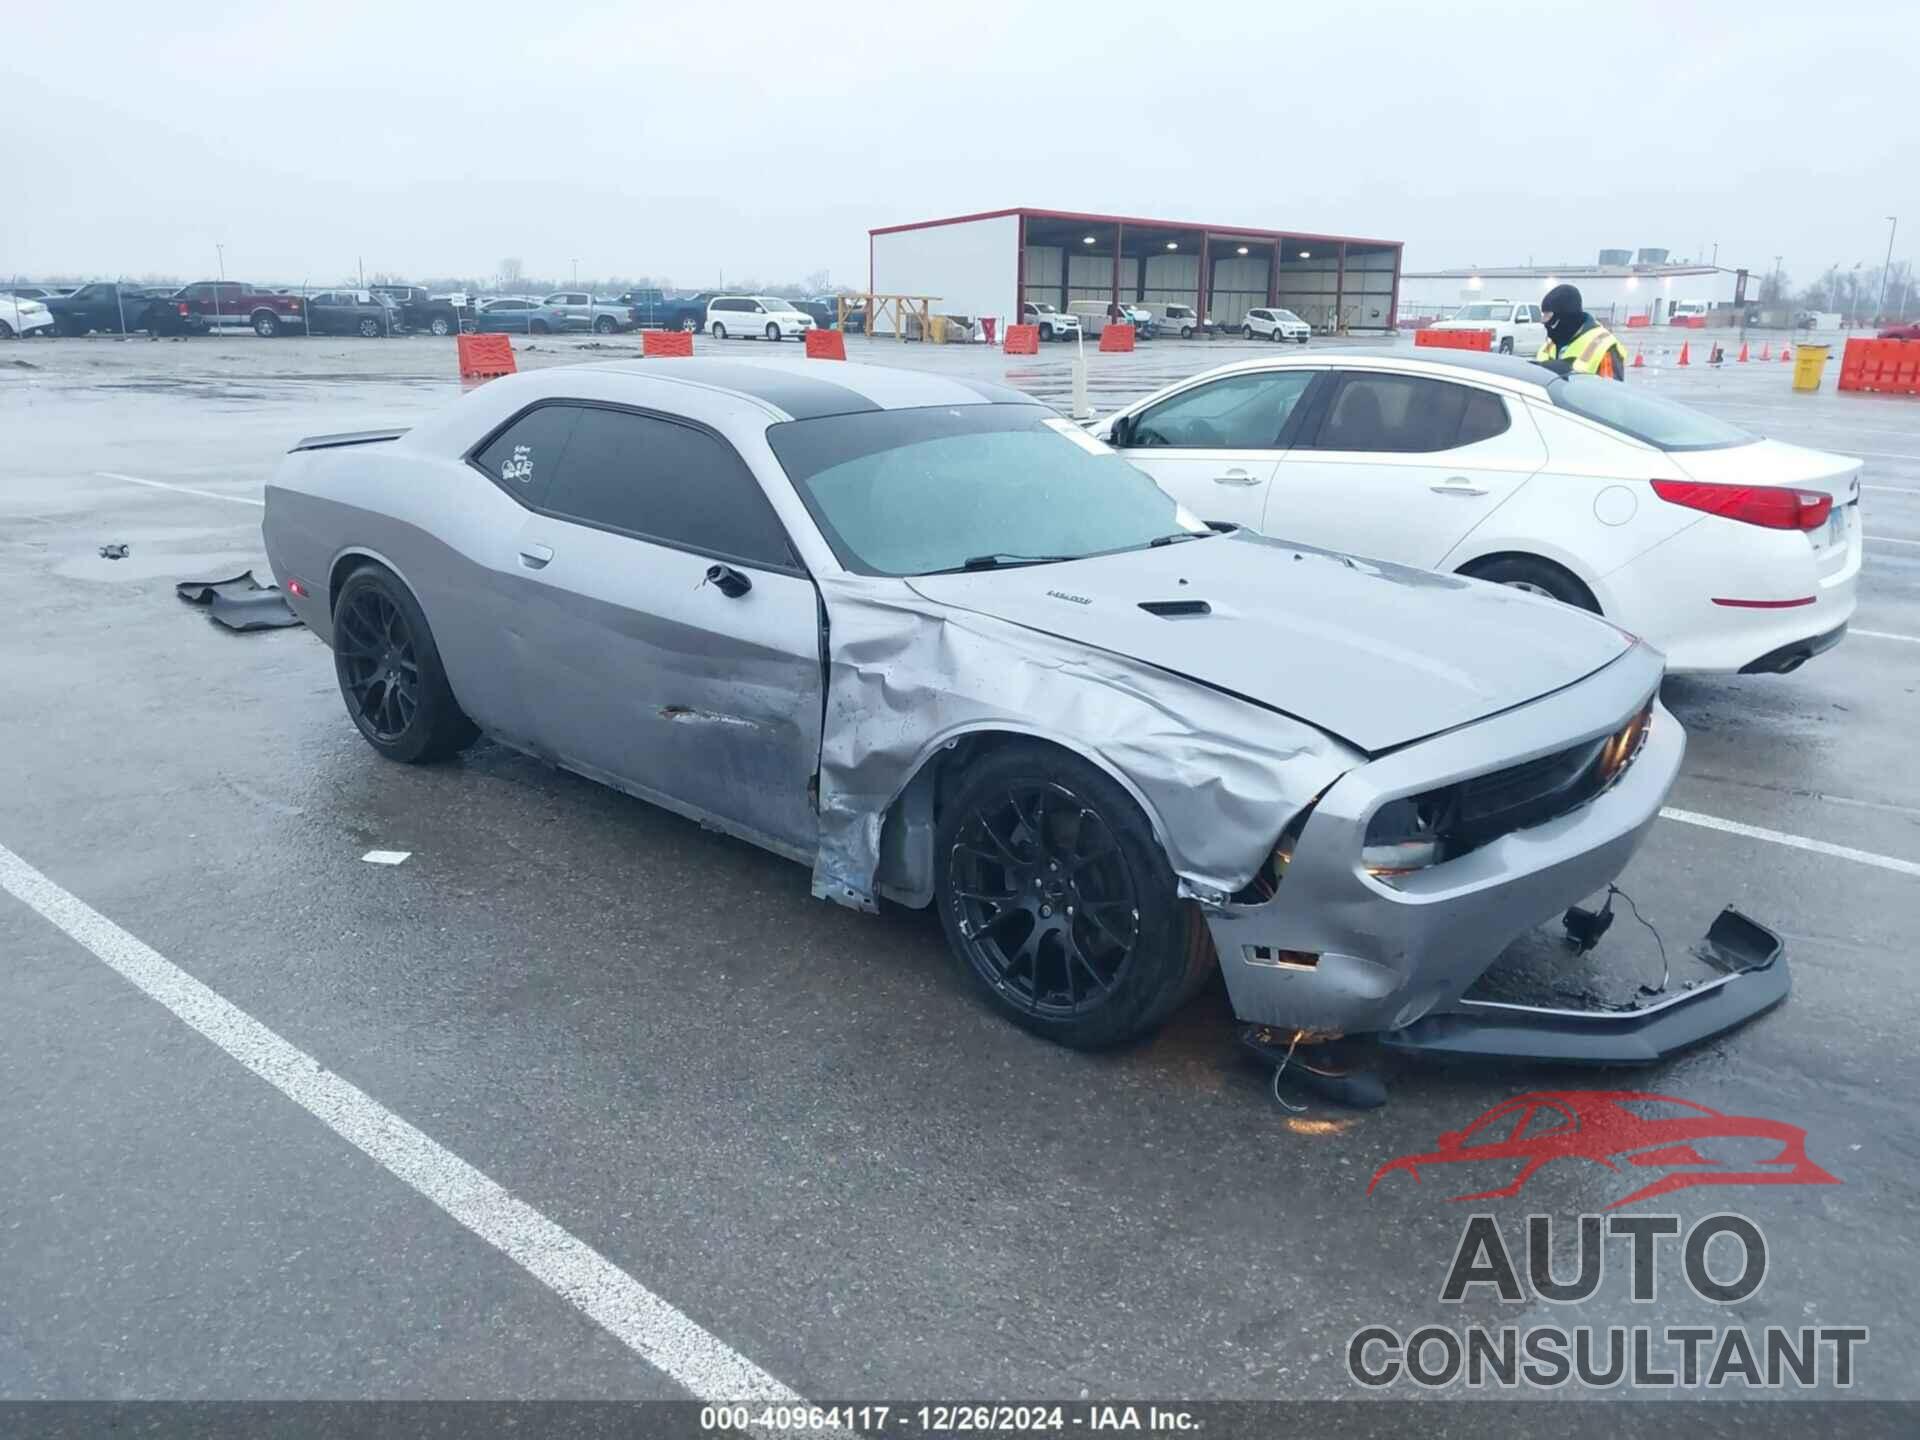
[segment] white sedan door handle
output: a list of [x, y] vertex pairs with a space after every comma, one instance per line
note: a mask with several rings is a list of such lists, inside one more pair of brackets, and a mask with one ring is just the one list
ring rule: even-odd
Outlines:
[[1488, 493], [1484, 487], [1475, 486], [1464, 476], [1455, 476], [1442, 483], [1431, 485], [1430, 490], [1437, 494], [1473, 497]]
[[1260, 483], [1259, 478], [1237, 467], [1214, 477], [1216, 483], [1224, 485], [1241, 486], [1253, 486]]
[[551, 547], [539, 544], [530, 544], [522, 547], [519, 553], [522, 564], [527, 568], [540, 569], [546, 566], [553, 557], [554, 552]]

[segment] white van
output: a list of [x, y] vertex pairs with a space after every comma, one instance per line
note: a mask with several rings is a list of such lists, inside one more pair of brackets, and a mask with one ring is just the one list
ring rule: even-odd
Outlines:
[[747, 338], [762, 337], [775, 343], [787, 337], [802, 338], [814, 325], [813, 319], [782, 298], [766, 296], [721, 296], [710, 300], [707, 311], [705, 329], [717, 341], [732, 335]]
[[1199, 316], [1193, 308], [1179, 303], [1163, 304], [1160, 328], [1165, 332], [1173, 333], [1184, 339], [1191, 338], [1196, 334], [1209, 332], [1212, 324], [1204, 317]]

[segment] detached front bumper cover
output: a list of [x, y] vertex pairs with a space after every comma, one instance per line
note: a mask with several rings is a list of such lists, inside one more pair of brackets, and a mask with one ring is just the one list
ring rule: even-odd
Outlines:
[[1570, 1064], [1621, 1065], [1653, 1063], [1745, 1023], [1786, 999], [1792, 984], [1784, 943], [1776, 933], [1729, 905], [1712, 923], [1699, 953], [1726, 973], [1643, 1007], [1620, 1011], [1580, 1011], [1498, 1002], [1463, 1000], [1400, 1029], [1378, 1034], [1380, 1044], [1405, 1053], [1473, 1058], [1517, 1059]]

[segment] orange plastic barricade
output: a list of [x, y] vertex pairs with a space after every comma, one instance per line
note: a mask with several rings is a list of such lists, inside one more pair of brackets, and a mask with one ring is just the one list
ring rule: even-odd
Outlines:
[[1890, 394], [1920, 395], [1920, 341], [1889, 339], [1849, 339], [1845, 345], [1838, 389]]
[[1439, 348], [1454, 348], [1486, 352], [1492, 349], [1493, 332], [1489, 330], [1454, 330], [1422, 329], [1415, 332], [1415, 345]]
[[1008, 325], [1005, 332], [1004, 353], [1011, 355], [1037, 355], [1039, 351], [1039, 328], [1037, 324], [1028, 325]]
[[685, 330], [648, 330], [642, 332], [642, 353], [644, 358], [667, 357], [690, 357], [694, 354], [693, 345], [693, 333]]
[[1136, 334], [1136, 326], [1129, 324], [1108, 324], [1103, 327], [1098, 348], [1101, 353], [1130, 353], [1135, 350]]
[[516, 373], [516, 363], [508, 337], [503, 334], [460, 334], [457, 341], [457, 357], [461, 379], [488, 379]]
[[837, 330], [809, 329], [805, 335], [805, 351], [808, 358], [814, 358], [844, 361], [846, 357], [843, 333]]
[[1652, 317], [1642, 314], [1629, 316], [1626, 321], [1627, 328], [1644, 328], [1650, 326]]

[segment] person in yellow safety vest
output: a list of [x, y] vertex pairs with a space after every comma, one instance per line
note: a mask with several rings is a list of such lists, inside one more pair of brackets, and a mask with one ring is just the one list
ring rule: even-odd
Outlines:
[[1624, 382], [1629, 357], [1622, 342], [1585, 312], [1580, 291], [1573, 285], [1561, 284], [1548, 291], [1540, 305], [1547, 331], [1547, 340], [1534, 358], [1541, 363], [1564, 364], [1571, 373], [1590, 373]]

